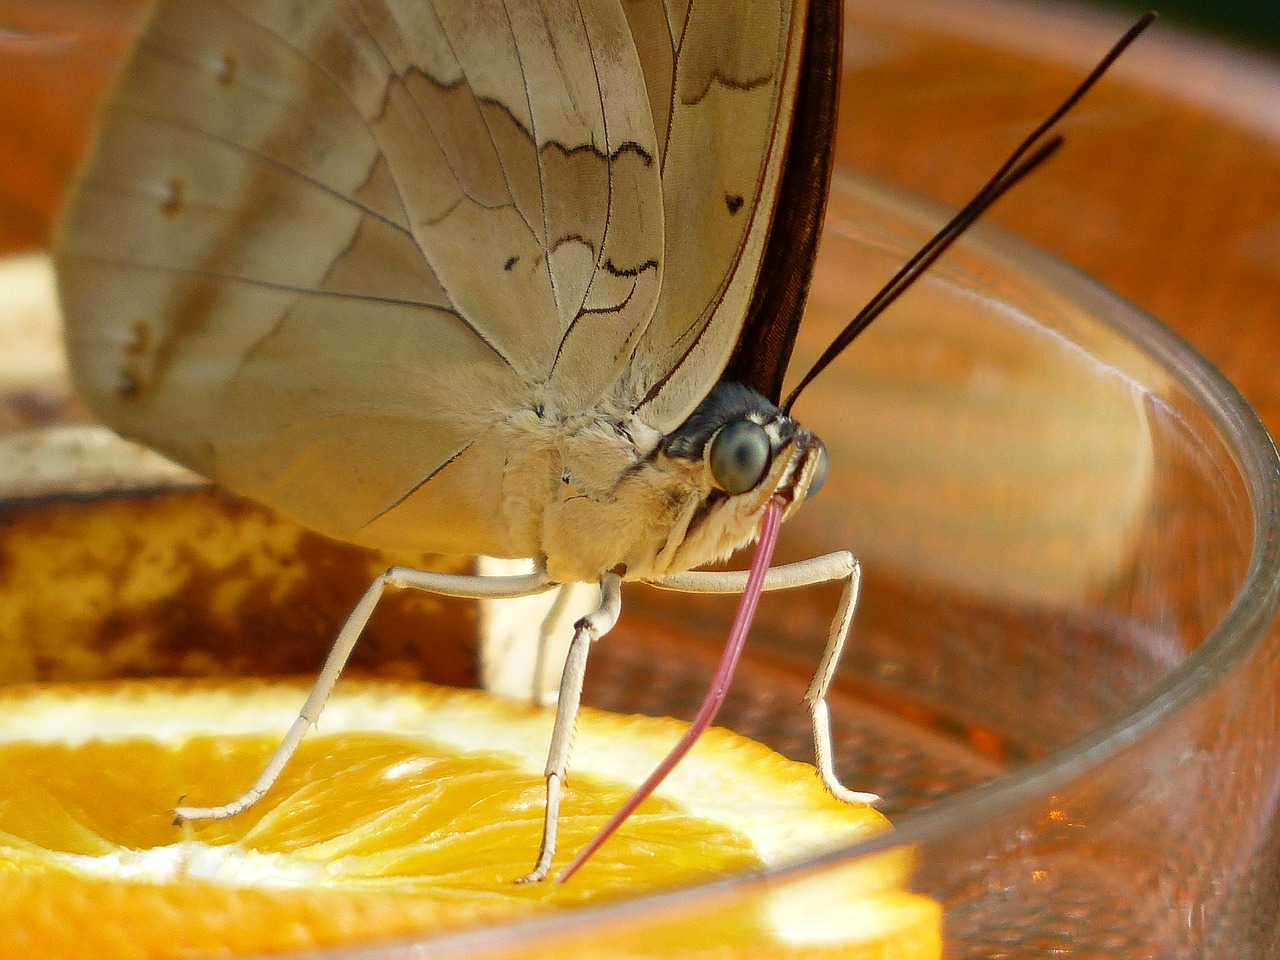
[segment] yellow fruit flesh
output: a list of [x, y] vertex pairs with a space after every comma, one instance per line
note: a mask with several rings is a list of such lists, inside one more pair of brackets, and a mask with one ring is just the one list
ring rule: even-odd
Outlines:
[[[713, 823], [684, 815], [659, 797], [646, 804], [633, 828], [620, 835], [599, 863], [595, 880], [579, 884], [516, 884], [509, 882], [531, 868], [541, 835], [544, 786], [539, 776], [518, 770], [508, 757], [486, 751], [459, 756], [440, 746], [397, 734], [353, 732], [308, 738], [273, 789], [249, 811], [225, 820], [174, 827], [170, 811], [179, 801], [199, 805], [223, 802], [239, 793], [264, 766], [279, 737], [198, 737], [175, 747], [141, 740], [95, 741], [81, 745], [9, 744], [0, 749], [0, 842], [21, 849], [50, 851], [51, 861], [84, 870], [97, 869], [75, 858], [116, 855], [137, 870], [154, 869], [154, 878], [199, 873], [199, 866], [153, 852], [185, 841], [258, 854], [245, 876], [280, 885], [379, 889], [390, 884], [403, 891], [469, 890], [516, 900], [536, 899], [572, 903], [598, 898], [614, 886], [609, 877], [627, 874], [654, 888], [761, 865], [747, 839]], [[625, 785], [576, 774], [563, 802], [560, 845], [568, 851], [585, 842], [627, 795]], [[120, 851], [152, 851], [131, 856]]]
[[[470, 694], [411, 687], [410, 701], [428, 701], [424, 716], [445, 716], [439, 730], [483, 742], [504, 739], [502, 750], [465, 749], [415, 733], [346, 729], [339, 703], [337, 729], [309, 736], [280, 780], [258, 805], [233, 819], [176, 827], [169, 812], [177, 802], [218, 804], [250, 784], [279, 740], [279, 733], [191, 732], [220, 722], [236, 696], [259, 697], [258, 687], [181, 698], [129, 699], [153, 684], [104, 685], [88, 708], [57, 699], [13, 715], [9, 694], [0, 694], [0, 941], [14, 946], [14, 956], [148, 958], [269, 953], [432, 933], [525, 917], [538, 910], [588, 904], [763, 868], [769, 858], [769, 840], [684, 811], [673, 800], [654, 797], [571, 883], [514, 884], [532, 864], [541, 831], [545, 785], [530, 750], [545, 739], [545, 713]], [[703, 921], [610, 948], [649, 957], [698, 943], [718, 956], [839, 955], [864, 960], [938, 956], [937, 904], [898, 889], [908, 865], [898, 857], [875, 862], [855, 879], [856, 895], [889, 935], [876, 934], [858, 946], [793, 947], [779, 938], [762, 909], [737, 909], [709, 929]], [[771, 809], [802, 810], [823, 835], [824, 817], [860, 835], [884, 829], [880, 815], [823, 801], [810, 771], [719, 730], [691, 789], [719, 794], [724, 777], [742, 777], [747, 798], [765, 809], [743, 811], [727, 789], [706, 806], [762, 835], [772, 833]], [[562, 807], [560, 864], [587, 840], [630, 791], [630, 785], [592, 772], [623, 744], [637, 744], [643, 777], [646, 751], [662, 750], [679, 730], [670, 722], [587, 712], [579, 743], [586, 769], [574, 773]], [[39, 741], [15, 737], [15, 730], [40, 728], [39, 717], [48, 719]], [[131, 719], [121, 733], [106, 706]], [[154, 725], [158, 739], [143, 738], [134, 727]], [[372, 702], [383, 703], [382, 687], [372, 687]]]

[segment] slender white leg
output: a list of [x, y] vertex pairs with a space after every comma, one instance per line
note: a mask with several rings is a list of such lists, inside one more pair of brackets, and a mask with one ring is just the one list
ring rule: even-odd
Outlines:
[[248, 809], [270, 789], [299, 745], [304, 735], [316, 721], [335, 685], [358, 639], [387, 587], [407, 588], [467, 599], [494, 599], [526, 596], [555, 588], [543, 572], [507, 577], [481, 577], [425, 571], [402, 567], [392, 567], [376, 578], [358, 602], [341, 629], [297, 718], [251, 787], [239, 797], [224, 805], [215, 807], [197, 807], [179, 806], [174, 810], [175, 822], [208, 819], [224, 819]]
[[535, 866], [528, 874], [517, 879], [519, 883], [538, 882], [547, 877], [555, 852], [560, 798], [566, 773], [572, 736], [579, 709], [587, 659], [591, 645], [611, 630], [618, 620], [621, 610], [621, 581], [617, 575], [610, 573], [600, 579], [600, 603], [596, 610], [577, 621], [562, 675], [554, 724], [545, 772], [547, 791], [543, 836]]
[[[769, 591], [794, 588], [844, 580], [844, 588], [818, 668], [804, 697], [809, 706], [815, 747], [815, 765], [825, 787], [836, 797], [847, 802], [874, 803], [880, 799], [874, 794], [852, 791], [840, 783], [834, 771], [829, 708], [826, 698], [850, 629], [858, 598], [860, 585], [860, 564], [850, 552], [840, 551], [807, 560], [771, 568], [766, 575], [764, 590]], [[746, 584], [747, 571], [692, 571], [651, 581], [654, 586], [685, 592], [706, 593], [739, 593]]]

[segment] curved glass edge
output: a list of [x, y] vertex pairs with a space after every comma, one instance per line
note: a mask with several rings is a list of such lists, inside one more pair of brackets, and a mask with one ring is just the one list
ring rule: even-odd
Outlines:
[[[1039, 760], [962, 795], [942, 800], [926, 812], [902, 816], [892, 833], [829, 852], [766, 875], [773, 878], [837, 863], [899, 845], [915, 845], [979, 818], [988, 818], [1046, 793], [1134, 743], [1170, 715], [1213, 686], [1261, 644], [1280, 607], [1280, 453], [1262, 421], [1231, 382], [1176, 332], [1065, 262], [987, 224], [977, 223], [960, 242], [968, 249], [1017, 268], [1029, 278], [1064, 293], [1160, 364], [1202, 407], [1221, 434], [1246, 484], [1253, 513], [1253, 547], [1245, 580], [1225, 616], [1186, 660], [1121, 714]], [[945, 206], [880, 181], [839, 172], [836, 188], [855, 192], [860, 200], [923, 230], [935, 229], [951, 215]]]
[[[738, 898], [754, 895], [889, 850], [915, 847], [1031, 803], [1141, 741], [1164, 721], [1228, 675], [1263, 642], [1280, 606], [1280, 454], [1261, 420], [1231, 382], [1177, 333], [1066, 263], [992, 226], [978, 223], [961, 242], [968, 250], [1016, 268], [1030, 279], [1065, 294], [1161, 365], [1202, 407], [1223, 438], [1246, 484], [1253, 513], [1253, 548], [1242, 588], [1223, 618], [1187, 660], [1121, 714], [1037, 761], [966, 793], [942, 800], [921, 813], [900, 816], [893, 831], [754, 875], [744, 875], [563, 914], [393, 944], [328, 953], [330, 960], [387, 959], [420, 957], [427, 943], [436, 958], [500, 955], [517, 945], [522, 951], [595, 934], [617, 938], [619, 928], [639, 930], [723, 908]], [[861, 201], [927, 234], [951, 216], [945, 206], [875, 179], [838, 170], [833, 189], [851, 192]]]

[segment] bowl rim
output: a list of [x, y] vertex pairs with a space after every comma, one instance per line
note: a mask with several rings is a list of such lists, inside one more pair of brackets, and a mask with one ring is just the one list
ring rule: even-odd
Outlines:
[[[1166, 719], [1198, 700], [1263, 644], [1280, 604], [1280, 454], [1258, 415], [1224, 375], [1177, 333], [1069, 264], [989, 224], [979, 223], [960, 241], [966, 251], [1059, 294], [1148, 356], [1196, 401], [1230, 453], [1247, 492], [1253, 520], [1253, 540], [1249, 562], [1237, 594], [1219, 622], [1185, 660], [1117, 714], [1035, 761], [895, 819], [894, 830], [755, 874], [729, 876], [706, 883], [566, 912], [366, 947], [340, 948], [318, 955], [330, 960], [418, 956], [427, 943], [435, 956], [472, 956], [518, 943], [527, 948], [532, 943], [634, 925], [715, 908], [717, 904], [830, 869], [893, 848], [912, 847], [962, 832], [1045, 796], [1152, 735]], [[927, 233], [950, 216], [946, 206], [842, 166], [833, 180], [833, 190], [883, 213], [895, 223]], [[200, 484], [197, 478], [139, 450], [138, 472], [124, 487], [153, 489]], [[56, 427], [78, 443], [84, 427]]]
[[[966, 251], [1085, 307], [1090, 319], [1112, 330], [1152, 360], [1196, 401], [1230, 453], [1247, 492], [1253, 520], [1253, 544], [1240, 589], [1219, 622], [1187, 658], [1118, 713], [1035, 761], [895, 819], [894, 830], [754, 874], [724, 877], [706, 883], [538, 917], [381, 944], [334, 949], [319, 955], [328, 960], [417, 956], [428, 943], [434, 956], [473, 956], [517, 943], [526, 948], [532, 943], [644, 924], [654, 918], [698, 913], [734, 899], [847, 864], [892, 848], [913, 847], [967, 830], [1048, 795], [1152, 735], [1170, 717], [1199, 699], [1263, 644], [1280, 605], [1280, 453], [1259, 417], [1229, 380], [1177, 333], [1069, 264], [989, 224], [979, 223], [960, 241]], [[928, 233], [950, 216], [945, 205], [841, 166], [833, 181], [833, 189], [909, 228]], [[155, 489], [200, 483], [184, 471], [177, 475], [161, 458], [142, 454], [137, 474], [124, 487]], [[74, 435], [85, 428], [51, 427]]]
[[[1121, 712], [1025, 766], [896, 819], [894, 830], [752, 875], [732, 876], [693, 886], [501, 924], [364, 947], [337, 948], [321, 955], [327, 960], [417, 958], [427, 944], [437, 957], [473, 957], [519, 944], [523, 950], [567, 938], [587, 937], [698, 913], [892, 849], [918, 846], [960, 832], [1052, 794], [1056, 789], [1152, 736], [1165, 720], [1189, 706], [1228, 675], [1265, 642], [1280, 605], [1280, 453], [1259, 417], [1231, 382], [1176, 332], [1069, 264], [987, 223], [978, 223], [961, 241], [968, 252], [1003, 265], [1013, 265], [1027, 279], [1066, 295], [1071, 302], [1088, 304], [1090, 314], [1152, 359], [1198, 402], [1231, 454], [1246, 489], [1253, 514], [1253, 544], [1241, 588], [1220, 621], [1188, 657]], [[840, 166], [832, 186], [880, 208], [900, 222], [930, 231], [950, 215], [945, 205]]]
[[[1249, 498], [1253, 521], [1251, 554], [1237, 594], [1221, 618], [1186, 659], [1116, 715], [1049, 752], [1045, 757], [898, 820], [893, 832], [813, 859], [812, 863], [841, 861], [891, 846], [925, 841], [977, 816], [991, 816], [1042, 794], [1131, 746], [1226, 676], [1264, 641], [1280, 607], [1280, 452], [1259, 416], [1225, 375], [1175, 331], [1070, 264], [989, 224], [979, 222], [961, 242], [971, 251], [1006, 265], [1014, 264], [1027, 279], [1067, 294], [1071, 302], [1088, 304], [1091, 318], [1099, 320], [1151, 358], [1199, 404], [1231, 454]], [[870, 177], [837, 176], [842, 188], [856, 190], [865, 197], [874, 196], [897, 216], [920, 220], [946, 217], [946, 207]]]

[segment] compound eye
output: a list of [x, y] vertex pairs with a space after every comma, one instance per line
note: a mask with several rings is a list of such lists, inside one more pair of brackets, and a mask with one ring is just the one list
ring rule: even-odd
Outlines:
[[811, 497], [818, 493], [824, 483], [827, 476], [829, 463], [828, 456], [824, 445], [819, 444], [817, 459], [805, 496]]
[[763, 479], [770, 465], [772, 454], [769, 437], [764, 428], [753, 421], [743, 420], [724, 426], [712, 440], [709, 461], [714, 480], [729, 494], [740, 494], [752, 489]]

